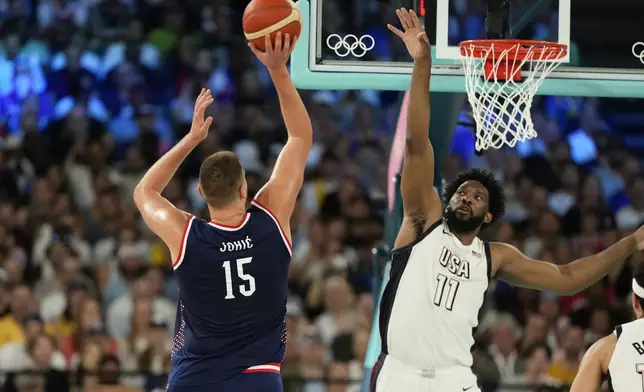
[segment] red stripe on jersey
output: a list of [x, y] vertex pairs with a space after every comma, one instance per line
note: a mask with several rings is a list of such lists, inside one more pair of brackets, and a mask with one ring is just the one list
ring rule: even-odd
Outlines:
[[256, 199], [254, 199], [253, 202], [263, 209], [274, 219], [285, 241], [287, 246], [288, 246], [292, 254], [292, 245], [288, 237], [279, 220], [276, 216], [271, 210], [261, 203]]
[[262, 365], [254, 366], [250, 367], [242, 372], [243, 373], [258, 373], [262, 372], [267, 373], [273, 373], [280, 374], [281, 363], [268, 363], [264, 365]]
[[184, 229], [180, 246], [179, 252], [175, 261], [171, 264], [174, 269], [177, 265], [182, 259], [184, 253], [185, 243], [190, 225], [191, 221], [193, 218], [191, 215], [186, 221], [184, 228]]

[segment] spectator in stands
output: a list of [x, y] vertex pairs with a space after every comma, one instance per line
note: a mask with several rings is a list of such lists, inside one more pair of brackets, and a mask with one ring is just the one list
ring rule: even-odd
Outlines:
[[[552, 357], [552, 353], [548, 345], [543, 342], [536, 342], [525, 350], [522, 356], [523, 368], [519, 373], [507, 380], [507, 384], [517, 386], [521, 385], [536, 386], [545, 385], [551, 382], [547, 374]], [[506, 390], [510, 391], [511, 387]]]
[[[35, 343], [39, 338], [48, 339], [52, 338], [48, 335], [43, 334], [43, 322], [37, 313], [26, 314], [23, 320], [23, 330], [25, 337], [25, 341], [17, 341], [3, 345], [0, 349], [0, 369], [7, 371], [14, 371], [33, 370], [37, 367], [34, 363], [33, 354], [36, 345], [43, 346], [47, 346], [47, 342]], [[52, 360], [51, 364], [61, 370], [65, 369], [65, 364], [64, 357], [58, 352], [52, 351]], [[49, 367], [50, 363], [48, 362], [45, 368]], [[46, 347], [42, 350], [46, 351]]]
[[502, 383], [506, 383], [514, 378], [518, 372], [519, 364], [519, 359], [517, 350], [518, 334], [518, 327], [513, 317], [506, 314], [499, 317], [492, 328], [492, 343], [488, 349], [500, 373]]
[[30, 311], [33, 311], [35, 307], [31, 291], [27, 285], [19, 283], [11, 290], [9, 309], [9, 314], [0, 319], [0, 330], [4, 332], [0, 336], [0, 347], [10, 343], [19, 342], [24, 342], [25, 337], [22, 326], [22, 322]]
[[567, 328], [561, 347], [562, 351], [556, 354], [553, 362], [548, 369], [548, 376], [561, 385], [571, 385], [577, 373], [583, 352], [584, 348], [584, 342], [583, 329], [576, 325], [572, 325]]
[[526, 357], [530, 357], [529, 350], [536, 344], [545, 341], [548, 333], [548, 326], [547, 321], [544, 316], [538, 313], [530, 313], [527, 318], [520, 345], [519, 350], [522, 356]]
[[626, 192], [630, 200], [630, 204], [624, 206], [617, 211], [616, 216], [616, 224], [619, 229], [635, 229], [644, 222], [644, 202], [642, 199], [642, 195], [644, 195], [644, 177], [640, 176], [634, 176], [626, 183]]
[[348, 331], [352, 331], [356, 324], [356, 315], [353, 307], [354, 301], [353, 294], [348, 283], [343, 277], [337, 276], [332, 276], [325, 280], [323, 286], [324, 305], [327, 310], [318, 317], [315, 323], [323, 344], [324, 344], [328, 351], [333, 340], [340, 332]]

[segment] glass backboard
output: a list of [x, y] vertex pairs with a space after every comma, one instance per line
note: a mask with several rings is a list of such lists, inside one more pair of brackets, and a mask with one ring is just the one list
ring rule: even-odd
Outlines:
[[[354, 76], [370, 73], [380, 75], [410, 75], [411, 61], [403, 44], [386, 27], [387, 23], [398, 25], [394, 9], [401, 7], [412, 8], [422, 17], [433, 46], [433, 61], [432, 74], [438, 85], [437, 91], [464, 91], [462, 68], [457, 44], [464, 40], [485, 38], [486, 0], [301, 0], [298, 4], [304, 13], [308, 13], [307, 69], [312, 72], [337, 73]], [[510, 20], [513, 36], [517, 38], [560, 42], [569, 46], [569, 52], [561, 64], [549, 77], [540, 93], [633, 97], [644, 96], [644, 45], [636, 44], [644, 41], [644, 6], [641, 2], [626, 0], [573, 2], [569, 0], [513, 0]], [[554, 86], [553, 79], [564, 83]]]

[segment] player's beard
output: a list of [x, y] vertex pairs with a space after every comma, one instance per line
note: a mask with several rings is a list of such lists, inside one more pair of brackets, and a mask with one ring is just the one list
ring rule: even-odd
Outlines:
[[452, 208], [448, 207], [445, 212], [445, 219], [449, 228], [454, 233], [470, 233], [475, 231], [480, 228], [484, 221], [485, 216], [472, 216], [466, 219], [459, 218], [456, 213]]

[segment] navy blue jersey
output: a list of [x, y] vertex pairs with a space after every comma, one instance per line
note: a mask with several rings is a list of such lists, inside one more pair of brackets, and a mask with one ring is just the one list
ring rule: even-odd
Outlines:
[[279, 366], [284, 356], [286, 341], [286, 328], [285, 324], [288, 274], [292, 251], [289, 241], [274, 215], [254, 200], [242, 222], [237, 228], [204, 221], [191, 217], [187, 223], [179, 255], [173, 265], [180, 290], [172, 352], [172, 367], [169, 383], [176, 386], [193, 386], [214, 384], [240, 373], [259, 371], [279, 372]]

